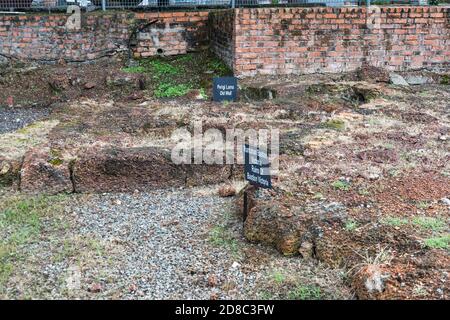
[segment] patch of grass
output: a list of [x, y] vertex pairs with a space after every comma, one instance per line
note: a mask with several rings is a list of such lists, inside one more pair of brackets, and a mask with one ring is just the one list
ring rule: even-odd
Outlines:
[[18, 247], [31, 241], [40, 235], [41, 227], [41, 218], [53, 213], [55, 209], [55, 204], [63, 200], [67, 195], [47, 196], [40, 196], [31, 197], [17, 196], [3, 199], [0, 205], [0, 226], [2, 230], [0, 242], [0, 285], [4, 284], [8, 279], [14, 270], [14, 262], [19, 255]]
[[139, 65], [140, 66], [136, 66], [126, 67], [122, 68], [122, 71], [128, 73], [144, 73], [148, 70], [144, 67]]
[[176, 75], [182, 72], [182, 68], [179, 66], [174, 65], [168, 62], [163, 61], [158, 59], [159, 60], [152, 60], [148, 61], [148, 64], [155, 78], [156, 77], [171, 75]]
[[156, 78], [164, 76], [179, 75], [183, 70], [181, 65], [182, 60], [172, 60], [174, 61], [167, 60], [163, 60], [164, 58], [153, 58], [149, 59], [144, 59], [140, 60], [137, 66], [124, 67], [122, 70], [123, 72], [140, 74], [149, 74]]
[[394, 217], [386, 217], [381, 220], [382, 223], [388, 225], [392, 226], [397, 227], [408, 224], [408, 219], [404, 218]]
[[63, 160], [57, 157], [53, 157], [55, 158], [51, 158], [48, 162], [53, 165], [56, 166], [61, 165], [63, 162]]
[[419, 286], [414, 287], [413, 292], [413, 294], [417, 296], [424, 297], [427, 295], [427, 291], [425, 289], [422, 285], [417, 285]]
[[357, 191], [359, 195], [366, 196], [370, 195], [370, 191], [368, 189], [364, 188], [359, 188], [358, 191]]
[[176, 61], [182, 63], [190, 62], [193, 61], [194, 57], [195, 56], [191, 53], [190, 53], [183, 55], [176, 58]]
[[350, 188], [350, 184], [348, 182], [341, 180], [336, 180], [331, 184], [333, 188], [338, 189], [336, 190], [348, 191]]
[[272, 277], [275, 283], [279, 285], [280, 284], [281, 284], [286, 280], [286, 276], [281, 271], [277, 270], [275, 270], [272, 275]]
[[209, 242], [216, 246], [224, 247], [231, 251], [233, 255], [238, 255], [239, 250], [238, 246], [238, 242], [234, 239], [231, 236], [225, 227], [220, 225], [217, 225], [212, 228], [209, 234]]
[[146, 82], [149, 88], [153, 88], [153, 91], [156, 98], [172, 97], [176, 97], [184, 95], [188, 89], [199, 89], [203, 99], [207, 99], [207, 92], [212, 88], [212, 79], [217, 76], [230, 76], [234, 73], [219, 59], [215, 55], [208, 51], [186, 54], [185, 55], [165, 57], [156, 57], [140, 59], [137, 66], [125, 67], [121, 70], [130, 73], [138, 73], [145, 74]]
[[208, 96], [205, 89], [203, 88], [200, 89], [200, 94], [201, 98], [205, 100], [208, 99]]
[[318, 200], [323, 200], [324, 198], [323, 194], [320, 192], [316, 192], [315, 194], [314, 192], [313, 199]]
[[443, 75], [441, 79], [441, 82], [439, 82], [443, 85], [450, 85], [450, 76], [448, 75]]
[[161, 83], [157, 88], [154, 93], [157, 98], [169, 98], [182, 96], [188, 93], [191, 88], [188, 84], [177, 84], [165, 83]]
[[417, 226], [418, 226], [423, 229], [426, 229], [434, 231], [438, 231], [442, 230], [446, 227], [446, 223], [443, 219], [439, 218], [429, 217], [416, 217], [412, 219], [412, 223]]
[[55, 254], [54, 259], [55, 262], [61, 262], [65, 260], [66, 259], [76, 256], [78, 252], [77, 246], [76, 242], [69, 239], [64, 239], [62, 243], [62, 246], [60, 245], [59, 251]]
[[274, 294], [268, 291], [263, 291], [259, 293], [259, 298], [262, 300], [272, 300], [274, 295], [272, 295]]
[[215, 57], [213, 57], [208, 64], [208, 68], [212, 70], [213, 71], [215, 75], [222, 76], [224, 76], [232, 74], [232, 73], [229, 67], [219, 59]]
[[344, 228], [345, 230], [350, 232], [355, 230], [356, 229], [358, 225], [356, 221], [352, 219], [351, 219], [347, 221], [346, 220]]
[[337, 119], [331, 119], [333, 120], [329, 120], [324, 123], [323, 122], [323, 127], [330, 129], [336, 130], [340, 131], [345, 129], [345, 123], [343, 120]]
[[11, 275], [13, 271], [13, 266], [12, 264], [8, 262], [3, 262], [0, 258], [0, 286], [3, 286], [7, 281]]
[[293, 300], [317, 300], [321, 299], [322, 294], [320, 288], [314, 285], [305, 285], [299, 284], [292, 290], [288, 293], [288, 299]]
[[444, 249], [449, 249], [450, 236], [448, 233], [447, 235], [438, 237], [434, 237], [426, 239], [424, 241], [425, 246], [429, 248]]
[[394, 149], [395, 146], [393, 144], [389, 143], [385, 143], [381, 145], [383, 146], [382, 147], [386, 148], [384, 149], [390, 149], [388, 150]]
[[426, 209], [431, 205], [426, 201], [420, 201], [415, 205], [420, 209]]
[[15, 246], [11, 244], [8, 244], [0, 243], [0, 286], [1, 286], [7, 281], [13, 270], [13, 265], [9, 262], [10, 258], [14, 255], [15, 251]]

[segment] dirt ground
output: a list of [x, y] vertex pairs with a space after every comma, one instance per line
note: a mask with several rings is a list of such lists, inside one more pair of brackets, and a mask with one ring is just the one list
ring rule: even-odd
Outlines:
[[[293, 259], [316, 266], [312, 270], [316, 283], [300, 284], [287, 280], [286, 274], [303, 272], [304, 266], [293, 265], [256, 285], [271, 298], [448, 299], [449, 288], [450, 132], [450, 90], [448, 75], [425, 72], [403, 73], [403, 77], [415, 85], [403, 86], [390, 84], [388, 72], [368, 67], [348, 74], [274, 77], [259, 77], [240, 80], [240, 100], [232, 103], [211, 102], [211, 78], [218, 75], [229, 75], [229, 70], [213, 57], [204, 53], [166, 59], [152, 59], [129, 65], [119, 60], [81, 66], [19, 66], [2, 70], [0, 77], [0, 108], [4, 129], [0, 135], [0, 183], [2, 187], [1, 225], [9, 225], [8, 212], [22, 222], [22, 204], [10, 200], [18, 196], [35, 198], [37, 194], [78, 196], [164, 190], [168, 188], [200, 188], [210, 184], [214, 189], [243, 180], [242, 167], [237, 165], [175, 165], [170, 160], [173, 131], [184, 126], [191, 131], [194, 121], [202, 121], [203, 129], [216, 128], [224, 132], [228, 128], [280, 129], [280, 174], [273, 178], [274, 190], [264, 191], [248, 187], [251, 207], [243, 229], [239, 231], [251, 243], [276, 248], [271, 254], [281, 259]], [[21, 280], [17, 272], [18, 259], [13, 252], [41, 244], [38, 229], [31, 228], [32, 236], [5, 228], [0, 253], [0, 283], [9, 297]], [[237, 189], [230, 208], [238, 222], [242, 209], [242, 193]], [[53, 200], [33, 211], [38, 217], [54, 205]], [[20, 117], [20, 109], [27, 110], [27, 115], [14, 126], [4, 124]], [[28, 116], [30, 108], [50, 110], [33, 117]], [[212, 297], [238, 297], [217, 292]], [[63, 214], [57, 219], [63, 224], [65, 219]], [[291, 293], [283, 293], [285, 283]]]

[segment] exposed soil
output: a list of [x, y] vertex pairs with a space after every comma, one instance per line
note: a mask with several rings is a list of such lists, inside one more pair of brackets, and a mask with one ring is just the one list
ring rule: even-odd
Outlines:
[[[223, 104], [209, 101], [212, 74], [226, 74], [225, 70], [214, 64], [212, 73], [204, 68], [191, 72], [204, 74], [207, 80], [198, 76], [188, 88], [185, 76], [178, 77], [169, 66], [185, 60], [180, 57], [168, 60], [143, 61], [125, 71], [122, 62], [75, 67], [69, 66], [38, 67], [48, 73], [45, 79], [60, 79], [50, 85], [47, 80], [38, 91], [33, 91], [33, 83], [39, 86], [44, 78], [39, 71], [31, 70], [28, 78], [18, 69], [2, 76], [7, 82], [0, 82], [0, 101], [11, 102], [15, 107], [51, 104], [51, 113], [20, 129], [5, 129], [0, 136], [0, 183], [27, 193], [48, 193], [146, 192], [174, 187], [188, 188], [242, 180], [242, 167], [238, 165], [175, 165], [170, 159], [171, 150], [177, 143], [170, 137], [176, 129], [185, 128], [192, 133], [195, 121], [202, 121], [202, 132], [214, 127], [224, 133], [229, 128], [280, 129], [280, 174], [273, 178], [274, 189], [269, 191], [249, 189], [250, 209], [243, 231], [246, 239], [274, 247], [283, 254], [303, 262], [323, 263], [337, 272], [344, 267], [348, 277], [345, 285], [361, 299], [449, 299], [449, 280], [450, 140], [450, 86], [439, 83], [440, 75], [427, 76], [435, 82], [406, 87], [390, 85], [384, 71], [369, 69], [350, 74], [277, 77], [261, 77], [241, 80], [241, 101]], [[71, 74], [76, 69], [82, 79], [77, 86], [54, 75]], [[165, 69], [171, 89], [161, 85], [161, 79], [152, 77], [149, 72], [160, 72]], [[239, 215], [242, 210], [242, 191], [233, 198]], [[223, 292], [214, 297], [255, 297], [253, 292], [247, 296], [231, 295]], [[197, 60], [195, 56], [180, 64], [190, 66]], [[20, 81], [29, 83], [20, 92], [16, 86]], [[144, 294], [143, 297], [172, 297], [168, 295]], [[111, 87], [103, 87], [106, 73]], [[290, 294], [278, 294], [278, 298], [287, 298]], [[308, 288], [307, 292], [313, 297], [315, 290]]]
[[112, 99], [116, 102], [123, 101], [143, 100], [153, 97], [158, 93], [162, 96], [180, 93], [181, 94], [191, 93], [191, 97], [195, 98], [201, 90], [205, 95], [211, 93], [212, 77], [230, 75], [230, 70], [224, 64], [209, 52], [194, 53], [175, 57], [146, 59], [127, 64], [127, 59], [120, 56], [100, 60], [95, 63], [78, 64], [28, 65], [18, 63], [4, 67], [0, 71], [0, 107], [12, 106], [21, 107], [42, 106], [46, 107], [59, 102], [74, 101], [78, 99]]

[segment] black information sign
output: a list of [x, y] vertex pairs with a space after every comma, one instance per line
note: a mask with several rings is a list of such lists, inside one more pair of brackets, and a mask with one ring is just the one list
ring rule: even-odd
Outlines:
[[220, 77], [213, 79], [213, 97], [214, 101], [235, 101], [237, 97], [237, 77]]
[[267, 154], [261, 151], [257, 148], [244, 144], [244, 155], [245, 163], [244, 167], [245, 179], [254, 185], [263, 188], [272, 189], [271, 181], [270, 170], [270, 165], [269, 160]]

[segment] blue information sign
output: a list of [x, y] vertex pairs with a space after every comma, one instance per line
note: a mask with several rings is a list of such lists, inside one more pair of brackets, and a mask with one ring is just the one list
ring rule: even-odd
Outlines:
[[219, 77], [213, 79], [213, 97], [214, 101], [235, 101], [237, 98], [237, 77]]

